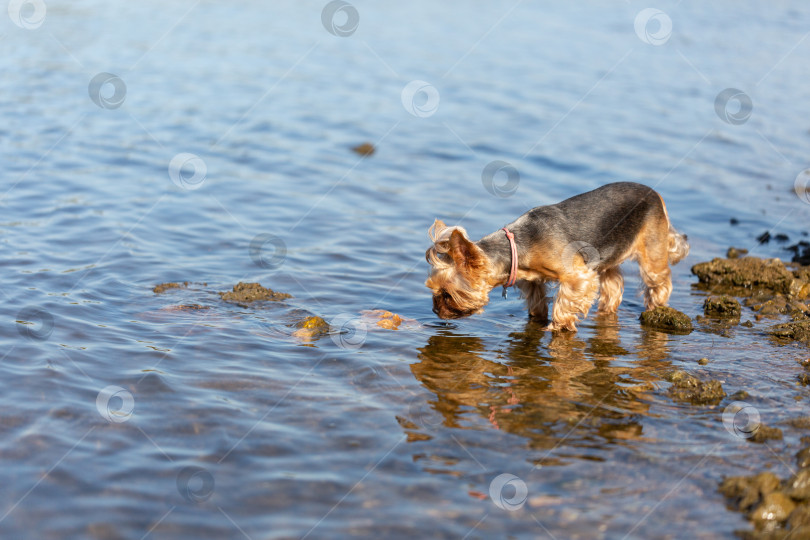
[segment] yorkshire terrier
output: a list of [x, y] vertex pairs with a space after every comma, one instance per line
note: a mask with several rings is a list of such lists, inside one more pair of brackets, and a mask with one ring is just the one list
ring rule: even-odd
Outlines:
[[526, 299], [530, 317], [548, 321], [547, 282], [557, 282], [559, 286], [547, 330], [576, 330], [576, 322], [585, 317], [599, 292], [599, 313], [615, 313], [622, 299], [623, 279], [619, 265], [630, 258], [638, 261], [644, 286], [644, 301], [646, 310], [667, 304], [672, 289], [670, 264], [676, 264], [689, 253], [687, 236], [679, 233], [671, 226], [663, 198], [649, 187], [629, 181], [609, 184], [553, 205], [535, 207], [505, 227], [475, 242], [471, 241], [462, 227], [449, 227], [437, 219], [428, 232], [433, 244], [426, 252], [426, 258], [432, 269], [425, 285], [433, 291], [433, 311], [442, 319], [459, 318], [482, 312], [494, 287], [502, 285], [504, 297], [509, 286], [516, 285]]

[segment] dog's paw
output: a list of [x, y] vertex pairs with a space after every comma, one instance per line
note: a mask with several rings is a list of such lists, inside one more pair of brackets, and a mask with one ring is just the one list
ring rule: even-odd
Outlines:
[[543, 328], [546, 331], [556, 332], [565, 331], [576, 332], [577, 330], [574, 322], [566, 323], [552, 322]]

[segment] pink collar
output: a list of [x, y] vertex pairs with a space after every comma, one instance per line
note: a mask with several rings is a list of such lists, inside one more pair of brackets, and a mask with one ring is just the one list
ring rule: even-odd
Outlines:
[[515, 283], [517, 278], [518, 260], [517, 250], [514, 238], [514, 234], [505, 227], [501, 229], [505, 232], [510, 244], [511, 254], [511, 267], [509, 277], [506, 283], [503, 287], [503, 297], [507, 298], [507, 288], [513, 286]]

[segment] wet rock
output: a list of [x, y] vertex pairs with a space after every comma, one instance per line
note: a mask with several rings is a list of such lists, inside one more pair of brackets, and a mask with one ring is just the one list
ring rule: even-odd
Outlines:
[[672, 385], [669, 390], [669, 395], [675, 400], [700, 405], [717, 405], [726, 395], [720, 382], [716, 380], [702, 381], [684, 371], [677, 370], [669, 374], [666, 378]]
[[716, 286], [720, 285], [756, 291], [760, 289], [788, 294], [800, 284], [793, 284], [796, 279], [793, 273], [785, 267], [784, 263], [778, 259], [761, 259], [753, 257], [744, 257], [737, 259], [728, 259], [716, 258], [709, 262], [700, 263], [693, 266], [691, 270], [693, 274], [698, 276], [700, 282], [709, 285]]
[[373, 144], [369, 143], [370, 142], [366, 142], [352, 148], [353, 151], [358, 154], [364, 156], [370, 156], [374, 154], [376, 150]]
[[760, 423], [756, 428], [748, 441], [756, 443], [763, 443], [769, 440], [783, 440], [783, 434], [781, 429], [765, 425]]
[[698, 360], [698, 364], [704, 366], [709, 364], [709, 359], [704, 357], [705, 358], [701, 358]]
[[797, 300], [793, 300], [788, 303], [787, 308], [787, 312], [791, 317], [795, 321], [802, 321], [810, 318], [810, 307], [806, 304]]
[[257, 283], [246, 283], [240, 282], [234, 286], [232, 291], [224, 292], [218, 292], [222, 300], [239, 304], [245, 304], [257, 301], [277, 301], [287, 299], [293, 297], [285, 293], [276, 292]]
[[293, 337], [307, 341], [310, 341], [323, 335], [329, 332], [330, 326], [324, 319], [318, 316], [310, 316], [300, 321], [295, 324], [296, 330], [292, 332]]
[[688, 333], [692, 331], [693, 327], [691, 321], [687, 315], [673, 308], [665, 306], [659, 306], [654, 309], [643, 312], [640, 317], [641, 324], [661, 330], [676, 333]]
[[789, 496], [796, 500], [803, 501], [810, 499], [810, 469], [801, 469], [787, 483], [785, 491]]
[[780, 486], [780, 480], [776, 475], [770, 472], [765, 472], [752, 476], [742, 476], [728, 477], [721, 482], [719, 489], [721, 493], [732, 501], [737, 509], [745, 512], [754, 507], [766, 495], [778, 490]]
[[177, 288], [183, 288], [187, 287], [189, 283], [187, 280], [181, 283], [177, 282], [170, 282], [159, 284], [152, 289], [154, 293], [159, 294], [164, 292], [167, 290]]
[[740, 325], [748, 328], [752, 328], [754, 326], [752, 321], [749, 320], [742, 323]]
[[[810, 538], [810, 469], [805, 468], [810, 452], [810, 446], [799, 451], [796, 455], [800, 470], [787, 481], [782, 483], [772, 472], [765, 472], [749, 477], [742, 476], [725, 478], [720, 484], [719, 491], [728, 498], [736, 509], [746, 513], [755, 526], [755, 530], [737, 532], [740, 537], [759, 540], [774, 538]], [[810, 428], [810, 417], [791, 418], [787, 423], [793, 427], [804, 429]], [[810, 445], [810, 436], [803, 436], [800, 441], [805, 445]]]
[[786, 521], [797, 505], [784, 493], [777, 491], [768, 494], [764, 496], [760, 504], [755, 507], [749, 515], [749, 519], [756, 525], [761, 527], [774, 522], [778, 523]]
[[[795, 530], [801, 527], [810, 527], [810, 505], [806, 504], [801, 504], [791, 513], [787, 521], [787, 524], [795, 536], [797, 531]], [[796, 535], [795, 538], [799, 538], [801, 536]], [[807, 536], [802, 537], [807, 539]]]
[[742, 401], [747, 400], [750, 396], [750, 395], [747, 391], [741, 390], [736, 392], [730, 396], [730, 399], [736, 401]]
[[[810, 417], [806, 416], [798, 417], [790, 418], [784, 422], [791, 427], [798, 429], [810, 429]], [[806, 444], [810, 444], [810, 440], [804, 443]]]
[[756, 238], [757, 240], [760, 244], [764, 244], [770, 242], [771, 238], [771, 235], [769, 231], [766, 231]]
[[739, 318], [741, 314], [741, 305], [737, 300], [728, 296], [709, 296], [704, 302], [703, 309], [706, 316], [726, 318]]
[[736, 259], [748, 253], [748, 249], [729, 247], [727, 251], [726, 257], [729, 259]]
[[796, 459], [798, 467], [802, 468], [806, 468], [810, 467], [810, 447], [806, 447], [799, 450], [796, 454]]
[[763, 302], [752, 302], [750, 307], [761, 315], [764, 316], [774, 316], [779, 314], [783, 314], [787, 312], [788, 304], [786, 297], [778, 293], [775, 297]]
[[810, 344], [810, 320], [806, 321], [797, 321], [779, 324], [771, 327], [766, 330], [768, 334], [778, 339], [785, 340], [793, 340], [802, 342], [806, 344]]
[[789, 241], [789, 236], [783, 233], [778, 233], [773, 237], [775, 241], [780, 243], [784, 243]]
[[810, 526], [806, 525], [802, 525], [795, 528], [792, 528], [788, 534], [783, 537], [784, 540], [805, 540], [810, 539]]

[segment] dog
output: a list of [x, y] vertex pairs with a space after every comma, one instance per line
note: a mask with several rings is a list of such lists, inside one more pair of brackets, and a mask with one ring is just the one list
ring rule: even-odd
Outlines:
[[618, 182], [606, 185], [555, 204], [533, 208], [505, 227], [475, 242], [470, 240], [464, 228], [457, 226], [450, 227], [437, 219], [428, 232], [433, 244], [426, 252], [426, 259], [431, 267], [426, 286], [433, 292], [433, 312], [443, 319], [455, 319], [483, 312], [493, 288], [502, 285], [505, 297], [508, 286], [515, 285], [526, 299], [529, 316], [548, 322], [547, 286], [551, 281], [559, 284], [549, 324], [544, 329], [552, 331], [576, 331], [576, 323], [587, 315], [599, 292], [599, 313], [615, 313], [622, 300], [623, 280], [619, 265], [632, 258], [638, 262], [644, 287], [644, 302], [646, 310], [667, 304], [672, 290], [670, 265], [681, 261], [690, 252], [686, 235], [677, 232], [671, 225], [663, 199], [652, 188], [633, 182]]

